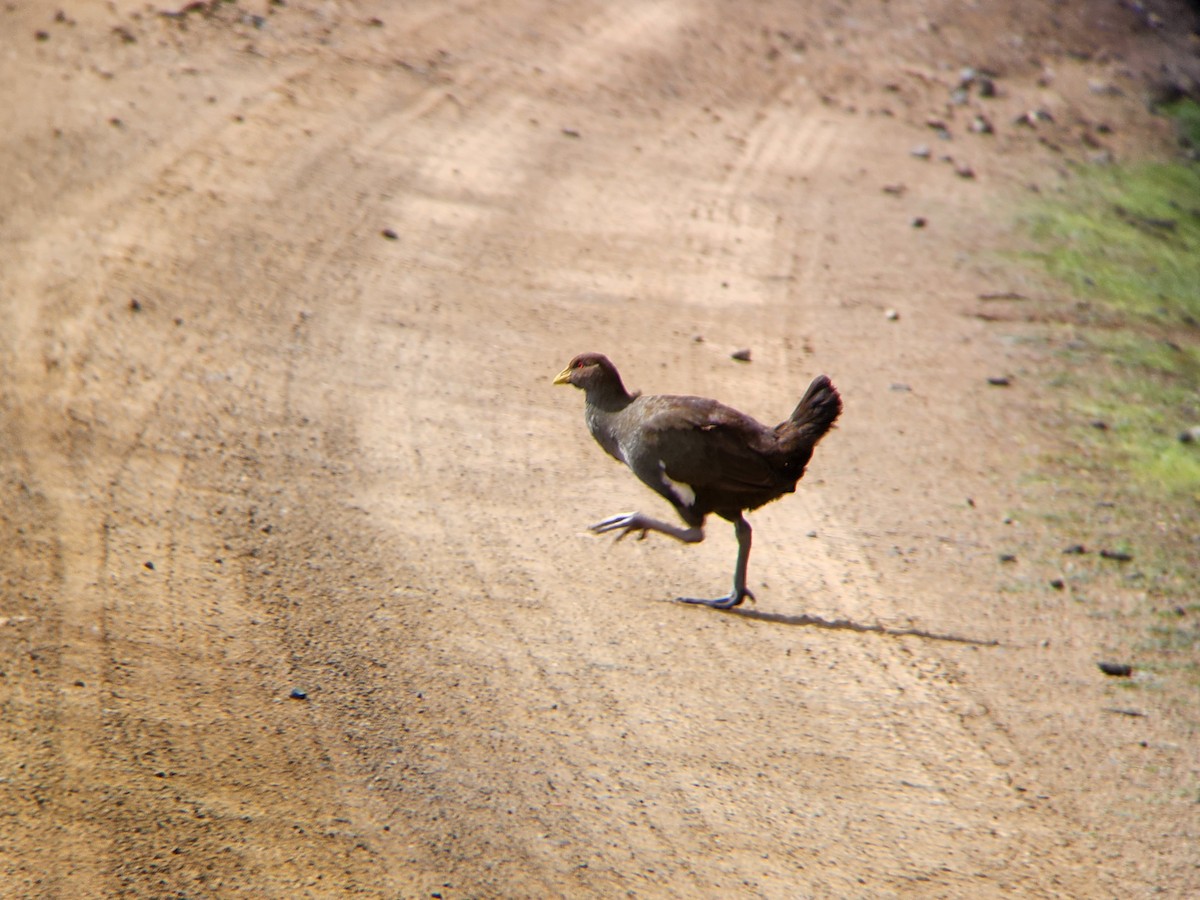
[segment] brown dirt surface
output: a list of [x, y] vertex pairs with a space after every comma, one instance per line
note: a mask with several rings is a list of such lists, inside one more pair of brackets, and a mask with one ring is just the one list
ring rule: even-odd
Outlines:
[[[1101, 152], [1128, 159], [1169, 147], [1169, 129], [1142, 102], [1148, 83], [1190, 78], [1187, 8], [1115, 4], [645, 0], [337, 2], [41, 3], [13, 1], [0, 10], [3, 166], [0, 172], [0, 878], [4, 897], [1181, 897], [1200, 893], [1197, 725], [1151, 690], [1125, 691], [1096, 667], [1114, 629], [1014, 550], [1066, 538], [1024, 516], [1027, 475], [1056, 436], [1036, 374], [1046, 355], [1016, 302], [978, 298], [1025, 287], [1006, 257], [1010, 198]], [[728, 613], [658, 601], [728, 586], [733, 532], [715, 519], [703, 545], [591, 537], [585, 526], [623, 509], [670, 512], [586, 435], [580, 394], [549, 382], [581, 350], [608, 352], [632, 388], [713, 396], [769, 422], [784, 418], [813, 374], [830, 373], [847, 406], [796, 494], [754, 513], [753, 606]], [[967, 65], [991, 73], [996, 93], [952, 96]]]

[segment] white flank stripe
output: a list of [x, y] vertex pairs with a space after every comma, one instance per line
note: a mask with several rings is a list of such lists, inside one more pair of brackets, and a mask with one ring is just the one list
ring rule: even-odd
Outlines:
[[695, 501], [695, 493], [692, 487], [686, 483], [675, 481], [666, 475], [665, 470], [665, 463], [660, 461], [659, 465], [662, 472], [662, 480], [664, 484], [676, 497], [682, 504], [689, 507], [693, 505]]

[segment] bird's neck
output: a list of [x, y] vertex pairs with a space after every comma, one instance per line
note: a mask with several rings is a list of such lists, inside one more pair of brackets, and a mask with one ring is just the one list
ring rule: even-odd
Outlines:
[[614, 382], [610, 382], [593, 386], [586, 391], [586, 404], [599, 412], [608, 413], [615, 413], [624, 409], [634, 400], [637, 395], [628, 393], [619, 379]]

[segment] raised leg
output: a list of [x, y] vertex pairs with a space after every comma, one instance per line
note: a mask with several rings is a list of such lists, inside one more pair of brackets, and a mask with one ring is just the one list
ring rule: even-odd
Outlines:
[[728, 596], [712, 599], [678, 598], [679, 602], [708, 606], [719, 609], [728, 609], [738, 606], [747, 598], [754, 600], [754, 596], [747, 586], [747, 568], [752, 539], [752, 529], [744, 517], [740, 515], [733, 523], [738, 543], [738, 553], [732, 590]]
[[643, 539], [648, 531], [654, 531], [665, 534], [687, 543], [696, 543], [702, 541], [704, 536], [702, 527], [694, 527], [684, 528], [659, 521], [637, 512], [632, 512], [611, 516], [591, 526], [590, 531], [600, 534], [620, 529], [622, 531], [617, 537], [618, 541], [634, 532], [640, 532], [639, 539]]

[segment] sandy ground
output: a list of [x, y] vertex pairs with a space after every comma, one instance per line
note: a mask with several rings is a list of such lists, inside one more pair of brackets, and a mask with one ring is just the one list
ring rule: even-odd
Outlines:
[[[317, 2], [205, 4], [169, 17], [157, 3], [10, 3], [0, 13], [0, 140], [0, 514], [0, 875], [4, 897], [1089, 897], [1184, 897], [1200, 890], [1200, 771], [1194, 729], [1144, 694], [1136, 717], [1112, 712], [1132, 702], [1095, 668], [1113, 625], [998, 556], [1041, 540], [1022, 478], [1055, 440], [1032, 377], [1045, 350], [1017, 302], [979, 298], [1024, 287], [1004, 254], [1007, 197], [1052, 184], [1069, 162], [1163, 147], [1166, 130], [1144, 112], [1134, 63], [1160, 40], [1129, 7], [1009, 4], [999, 13], [948, 2]], [[757, 512], [750, 579], [758, 604], [728, 614], [660, 601], [726, 590], [735, 550], [731, 528], [713, 519], [704, 545], [598, 539], [585, 526], [623, 509], [670, 512], [589, 439], [579, 393], [549, 382], [581, 350], [608, 352], [633, 388], [714, 396], [771, 423], [785, 416], [813, 374], [829, 373], [847, 405], [797, 494]], [[997, 96], [950, 99], [965, 64], [993, 70]]]

